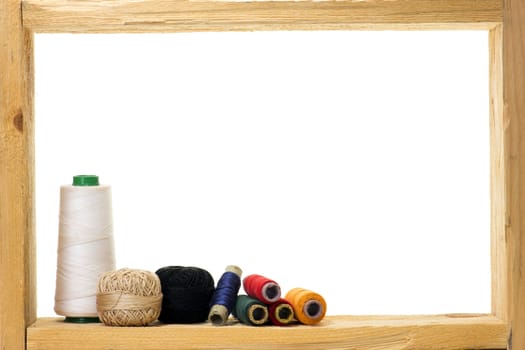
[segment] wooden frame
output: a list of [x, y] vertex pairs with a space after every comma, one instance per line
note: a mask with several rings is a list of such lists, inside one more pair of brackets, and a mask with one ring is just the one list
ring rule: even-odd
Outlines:
[[[184, 349], [189, 348], [250, 349], [256, 347], [291, 349], [345, 348], [358, 349], [479, 349], [502, 348], [525, 349], [525, 281], [521, 272], [525, 267], [525, 220], [525, 149], [525, 3], [521, 0], [323, 0], [319, 1], [135, 0], [0, 0], [0, 276], [2, 283], [0, 291], [0, 348], [12, 350], [25, 349]], [[36, 319], [36, 278], [34, 217], [33, 50], [33, 32], [155, 32], [253, 30], [276, 30], [280, 29], [373, 29], [480, 29], [489, 31], [491, 92], [490, 96], [492, 284], [492, 313], [487, 315], [470, 315], [330, 317], [318, 327], [268, 328], [253, 328], [238, 326], [217, 328], [209, 325], [165, 326], [142, 328], [116, 328], [93, 325], [65, 324], [54, 319]]]

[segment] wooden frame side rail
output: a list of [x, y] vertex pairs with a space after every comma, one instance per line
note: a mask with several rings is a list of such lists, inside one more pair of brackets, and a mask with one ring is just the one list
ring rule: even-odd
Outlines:
[[[115, 349], [172, 349], [214, 347], [218, 349], [250, 349], [256, 347], [283, 349], [345, 348], [360, 349], [492, 349], [496, 348], [525, 349], [525, 254], [525, 195], [525, 3], [521, 0], [323, 0], [319, 1], [257, 0], [0, 0], [0, 279], [0, 349], [106, 349], [109, 344]], [[36, 319], [36, 289], [34, 181], [33, 34], [40, 32], [98, 33], [257, 30], [337, 30], [341, 29], [381, 30], [386, 29], [480, 29], [489, 31], [490, 53], [490, 95], [492, 311], [491, 315], [378, 316], [358, 317], [346, 316], [330, 317], [318, 327], [268, 328], [255, 329], [239, 326], [218, 329], [209, 325], [165, 326], [142, 328], [116, 328], [99, 325], [68, 325], [55, 319]]]

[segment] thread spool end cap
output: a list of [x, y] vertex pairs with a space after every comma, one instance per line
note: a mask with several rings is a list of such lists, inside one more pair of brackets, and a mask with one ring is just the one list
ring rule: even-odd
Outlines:
[[266, 300], [264, 301], [269, 304], [276, 302], [280, 299], [281, 295], [281, 290], [279, 285], [273, 282], [267, 282], [262, 288], [262, 294]]
[[261, 304], [255, 303], [257, 304], [253, 304], [247, 309], [248, 317], [249, 321], [254, 325], [260, 325], [265, 324], [268, 320], [269, 316], [267, 307]]
[[242, 276], [242, 269], [239, 267], [235, 265], [228, 265], [225, 270], [226, 272], [230, 272], [234, 273], [240, 277]]
[[227, 320], [229, 315], [229, 311], [228, 310], [224, 305], [216, 304], [217, 305], [213, 305], [210, 311], [208, 319], [213, 325], [221, 325], [225, 324]]
[[319, 301], [314, 299], [306, 302], [303, 308], [304, 313], [310, 318], [313, 320], [321, 318], [324, 314], [323, 304]]
[[98, 176], [94, 175], [77, 175], [73, 177], [73, 186], [99, 186], [99, 180]]
[[64, 320], [64, 322], [71, 323], [99, 323], [101, 322], [99, 318], [97, 317], [70, 317], [66, 316]]
[[275, 310], [275, 315], [279, 322], [284, 323], [291, 323], [294, 317], [294, 313], [293, 308], [288, 304], [284, 303], [282, 304], [277, 306]]

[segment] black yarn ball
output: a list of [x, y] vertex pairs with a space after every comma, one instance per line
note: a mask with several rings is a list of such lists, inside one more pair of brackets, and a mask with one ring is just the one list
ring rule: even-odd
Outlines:
[[210, 301], [215, 291], [215, 284], [212, 275], [207, 271], [197, 267], [169, 266], [158, 269], [156, 272], [160, 279], [163, 296], [162, 307], [160, 315], [158, 319], [164, 323], [196, 323], [203, 322], [207, 320], [210, 308]]

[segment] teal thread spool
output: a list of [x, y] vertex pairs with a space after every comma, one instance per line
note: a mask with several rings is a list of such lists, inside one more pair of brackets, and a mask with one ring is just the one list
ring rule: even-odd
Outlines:
[[55, 313], [65, 316], [65, 322], [80, 323], [91, 323], [100, 322], [96, 309], [96, 295], [99, 275], [115, 269], [111, 196], [111, 187], [106, 185], [100, 185], [98, 175], [79, 175], [73, 177], [72, 185], [61, 186], [60, 199], [60, 210], [59, 241], [57, 265], [57, 276], [55, 298]]
[[250, 297], [246, 295], [239, 295], [236, 302], [235, 306], [232, 312], [233, 316], [237, 318], [240, 322], [247, 325], [258, 326], [265, 324], [268, 320], [269, 315], [267, 306], [262, 302], [254, 298]]

